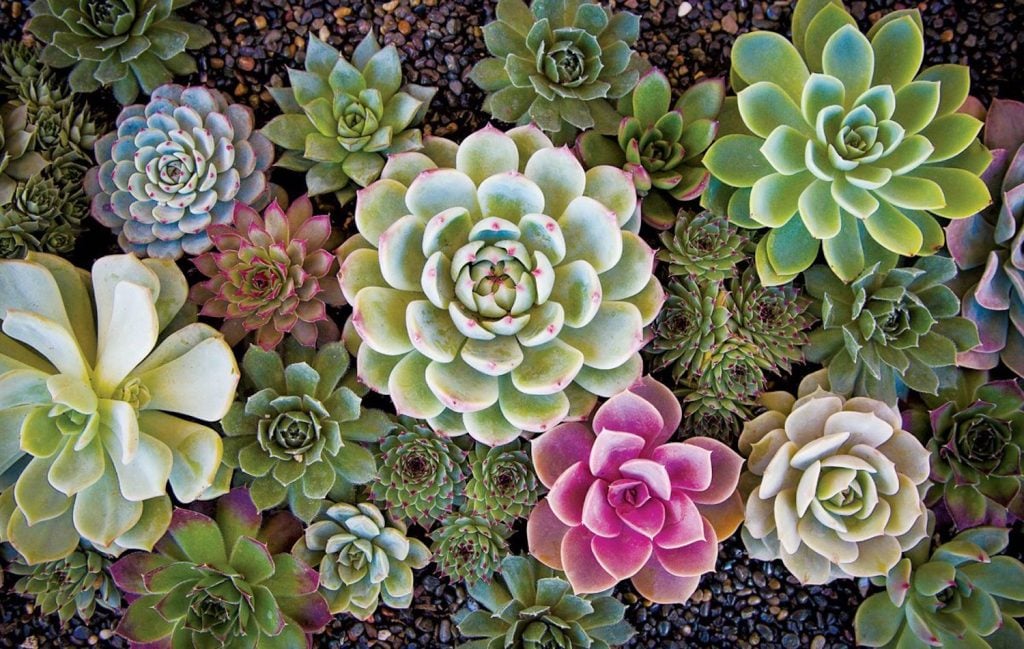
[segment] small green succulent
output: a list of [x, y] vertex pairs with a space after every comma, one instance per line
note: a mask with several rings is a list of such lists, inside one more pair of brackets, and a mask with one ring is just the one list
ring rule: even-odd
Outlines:
[[811, 302], [792, 286], [765, 286], [761, 284], [754, 269], [748, 267], [740, 277], [728, 281], [729, 293], [728, 305], [731, 315], [729, 322], [731, 330], [757, 347], [760, 355], [766, 359], [775, 373], [790, 373], [792, 362], [800, 362], [803, 358], [802, 347], [807, 343], [808, 337], [806, 331], [814, 320], [808, 312]]
[[22, 576], [14, 585], [15, 592], [34, 597], [36, 605], [45, 615], [58, 614], [62, 625], [67, 625], [76, 615], [85, 622], [93, 615], [97, 606], [110, 611], [117, 611], [121, 606], [121, 595], [108, 572], [110, 561], [103, 555], [90, 549], [78, 549], [63, 559], [31, 565], [18, 561], [11, 563], [7, 569], [10, 573]]
[[34, 128], [29, 124], [28, 106], [19, 102], [9, 102], [0, 107], [0, 119], [3, 127], [0, 131], [0, 205], [10, 204], [19, 182], [26, 181], [43, 170], [47, 165], [46, 159], [33, 147]]
[[432, 534], [433, 545], [432, 550], [439, 570], [452, 579], [466, 581], [469, 585], [490, 579], [509, 550], [507, 539], [510, 530], [477, 515], [453, 515], [446, 519]]
[[672, 380], [677, 383], [694, 374], [704, 355], [729, 336], [728, 322], [730, 315], [728, 307], [728, 295], [719, 281], [699, 281], [696, 277], [685, 276], [671, 279], [666, 288], [667, 300], [653, 327], [654, 336], [648, 351], [654, 356], [653, 371], [671, 368]]
[[497, 447], [490, 447], [477, 443], [469, 456], [471, 476], [466, 486], [466, 508], [500, 523], [511, 524], [518, 518], [525, 518], [536, 503], [538, 495], [538, 481], [529, 455], [523, 443], [516, 440], [509, 444]]
[[746, 260], [746, 250], [750, 240], [723, 216], [718, 216], [706, 210], [694, 216], [681, 211], [671, 232], [661, 233], [660, 238], [663, 247], [657, 254], [658, 260], [666, 262], [669, 276], [688, 276], [710, 282], [721, 280], [734, 275], [738, 266]]
[[366, 187], [379, 177], [388, 155], [422, 148], [421, 130], [412, 127], [421, 122], [437, 89], [403, 83], [400, 57], [394, 45], [381, 48], [371, 30], [354, 50], [351, 63], [337, 50], [314, 36], [310, 38], [305, 59], [305, 70], [288, 69], [290, 87], [269, 89], [284, 113], [272, 119], [262, 131], [272, 142], [286, 149], [276, 166], [305, 173], [309, 196], [334, 192], [342, 204], [353, 198], [357, 187]]
[[303, 537], [296, 542], [293, 552], [298, 558], [319, 570], [321, 593], [326, 597], [331, 614], [346, 612], [363, 619], [371, 617], [381, 601], [391, 609], [408, 608], [412, 601], [414, 583], [412, 570], [425, 567], [430, 562], [430, 551], [421, 541], [406, 536], [406, 527], [400, 523], [389, 523], [379, 509], [371, 503], [350, 504], [340, 503], [332, 505], [306, 529]]
[[3, 73], [4, 78], [0, 80], [0, 86], [3, 90], [2, 94], [9, 99], [20, 94], [20, 87], [26, 83], [30, 83], [51, 76], [50, 68], [40, 61], [41, 48], [16, 40], [6, 40], [0, 43], [0, 69]]

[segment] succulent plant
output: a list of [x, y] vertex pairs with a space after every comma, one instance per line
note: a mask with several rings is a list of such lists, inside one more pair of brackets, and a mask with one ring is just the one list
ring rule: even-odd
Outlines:
[[747, 268], [740, 277], [729, 281], [729, 307], [731, 315], [728, 326], [740, 337], [753, 344], [757, 349], [759, 357], [766, 359], [775, 373], [790, 372], [792, 362], [800, 362], [803, 357], [802, 347], [808, 342], [807, 330], [812, 326], [813, 319], [808, 312], [811, 302], [792, 286], [762, 286], [753, 268]]
[[36, 0], [29, 5], [32, 17], [25, 28], [46, 44], [41, 55], [42, 62], [57, 68], [73, 67], [68, 80], [74, 92], [91, 92], [110, 85], [116, 99], [123, 105], [134, 101], [141, 90], [150, 95], [161, 85], [171, 82], [173, 75], [184, 76], [196, 71], [195, 59], [185, 51], [201, 48], [213, 42], [213, 36], [207, 29], [179, 18], [175, 11], [191, 4], [195, 0]]
[[586, 171], [567, 148], [552, 148], [550, 140], [534, 127], [520, 127], [505, 134], [489, 126], [467, 137], [459, 147], [445, 140], [430, 139], [427, 152], [392, 155], [378, 181], [358, 194], [355, 221], [360, 232], [340, 248], [342, 290], [353, 309], [352, 322], [360, 379], [375, 391], [390, 395], [398, 413], [428, 420], [435, 429], [451, 436], [467, 433], [490, 446], [508, 443], [525, 431], [540, 432], [567, 418], [580, 418], [592, 409], [597, 395], [608, 396], [633, 383], [640, 376], [643, 327], [654, 319], [664, 298], [659, 281], [651, 275], [654, 252], [636, 234], [622, 229], [633, 214], [636, 198], [630, 178], [619, 169], [603, 166]]
[[466, 485], [467, 508], [497, 522], [510, 525], [517, 519], [526, 517], [537, 501], [538, 483], [529, 454], [523, 444], [518, 439], [509, 444], [497, 447], [476, 444], [468, 459], [471, 475]]
[[377, 609], [379, 600], [392, 609], [408, 608], [413, 600], [413, 570], [425, 567], [430, 561], [430, 551], [420, 540], [406, 537], [406, 527], [400, 523], [389, 523], [377, 507], [369, 503], [352, 504], [338, 503], [328, 507], [325, 513], [308, 527], [293, 549], [294, 554], [301, 560], [319, 570], [321, 593], [326, 597], [331, 614], [346, 612], [363, 619], [370, 618]]
[[455, 617], [462, 636], [478, 639], [459, 645], [459, 649], [489, 649], [493, 647], [504, 647], [510, 649], [538, 649], [549, 647], [564, 649], [602, 649], [625, 644], [636, 632], [624, 618], [626, 607], [608, 592], [597, 594], [574, 594], [569, 583], [553, 570], [530, 557], [508, 556], [502, 562], [498, 577], [491, 581], [479, 581], [469, 586], [468, 593], [481, 607], [473, 611], [464, 609]]
[[291, 87], [269, 89], [284, 114], [272, 119], [261, 131], [273, 142], [286, 150], [277, 165], [284, 168], [305, 173], [308, 193], [312, 196], [334, 192], [342, 205], [355, 196], [355, 187], [365, 187], [378, 178], [388, 155], [422, 148], [421, 131], [412, 127], [421, 123], [437, 89], [403, 83], [400, 57], [394, 44], [381, 49], [371, 29], [355, 49], [350, 63], [337, 50], [314, 36], [310, 38], [305, 58], [305, 70], [287, 70]]
[[708, 184], [710, 175], [702, 162], [703, 155], [716, 137], [718, 130], [717, 116], [722, 107], [726, 85], [720, 80], [701, 81], [688, 88], [671, 107], [671, 89], [668, 78], [659, 69], [653, 69], [641, 77], [634, 89], [618, 102], [618, 110], [625, 116], [618, 126], [617, 138], [606, 137], [592, 130], [580, 135], [576, 143], [576, 151], [587, 167], [605, 164], [621, 167], [632, 175], [638, 194], [643, 198], [638, 205], [643, 222], [659, 229], [669, 229], [675, 221], [675, 211], [670, 205], [670, 199], [686, 201], [698, 198]]
[[110, 561], [101, 554], [90, 549], [77, 549], [65, 558], [35, 565], [28, 565], [20, 561], [14, 561], [6, 568], [10, 573], [21, 576], [13, 587], [16, 592], [33, 597], [38, 608], [45, 615], [57, 614], [62, 625], [67, 625], [75, 615], [85, 622], [93, 615], [97, 606], [110, 611], [116, 611], [121, 608], [121, 595], [108, 573]]
[[1004, 551], [1009, 543], [1009, 530], [990, 527], [983, 527], [961, 533], [948, 542], [932, 549], [930, 537], [925, 539], [883, 577], [871, 580], [886, 589], [867, 598], [857, 609], [854, 624], [858, 645], [891, 649], [898, 647], [975, 647], [980, 649], [1024, 646], [1024, 631], [1014, 617], [1024, 615], [1024, 565], [1013, 557], [996, 555]]
[[732, 51], [731, 83], [737, 94], [738, 119], [727, 120], [736, 127], [713, 144], [703, 160], [719, 184], [705, 191], [705, 205], [742, 227], [771, 229], [757, 244], [757, 270], [765, 284], [784, 284], [811, 266], [822, 248], [827, 263], [843, 281], [851, 282], [877, 261], [897, 255], [931, 255], [943, 247], [943, 233], [935, 216], [952, 219], [967, 217], [992, 202], [980, 176], [992, 157], [976, 138], [982, 122], [957, 110], [968, 96], [970, 79], [967, 66], [946, 64], [920, 70], [924, 52], [924, 27], [918, 10], [895, 11], [877, 21], [865, 37], [840, 1], [798, 0], [793, 16], [793, 43], [778, 34], [765, 31], [741, 35]]
[[355, 485], [368, 483], [376, 477], [376, 464], [372, 453], [359, 443], [375, 443], [387, 430], [386, 420], [379, 411], [362, 411], [359, 396], [344, 383], [351, 359], [341, 343], [329, 343], [316, 352], [290, 340], [285, 344], [283, 356], [251, 345], [243, 358], [242, 368], [245, 378], [243, 394], [248, 396], [233, 403], [222, 421], [225, 437], [224, 464], [238, 471], [240, 480], [250, 485], [250, 496], [261, 511], [285, 502], [295, 515], [307, 523], [320, 512], [326, 497], [339, 498]]
[[959, 304], [953, 291], [944, 284], [957, 273], [953, 261], [946, 257], [934, 256], [918, 259], [913, 266], [889, 269], [876, 263], [865, 270], [852, 282], [847, 285], [826, 266], [816, 266], [806, 272], [806, 290], [814, 299], [811, 312], [821, 320], [821, 325], [811, 332], [804, 353], [808, 361], [827, 365], [830, 385], [835, 391], [873, 397], [895, 406], [899, 392], [905, 392], [905, 386], [922, 393], [935, 394], [940, 383], [933, 368], [955, 365], [957, 352], [966, 351], [978, 344], [977, 328], [970, 321], [957, 316]]
[[394, 430], [381, 441], [379, 476], [371, 486], [374, 499], [387, 505], [386, 510], [397, 519], [410, 520], [428, 529], [465, 501], [465, 482], [468, 476], [464, 452], [449, 439], [407, 417], [399, 417]]
[[735, 274], [737, 266], [746, 260], [745, 252], [749, 240], [723, 216], [719, 216], [707, 211], [692, 216], [681, 210], [672, 231], [661, 233], [660, 238], [663, 248], [657, 252], [657, 259], [666, 263], [669, 276], [686, 276], [712, 282], [731, 277]]
[[493, 573], [499, 569], [501, 561], [510, 551], [506, 540], [510, 530], [477, 515], [451, 515], [432, 534], [432, 551], [439, 571], [453, 580], [465, 581], [469, 585], [491, 579]]
[[532, 456], [539, 479], [551, 492], [532, 510], [527, 529], [530, 553], [546, 565], [564, 572], [576, 593], [598, 593], [628, 578], [643, 597], [659, 603], [684, 603], [695, 590], [702, 574], [715, 569], [719, 540], [731, 536], [742, 520], [742, 502], [736, 488], [743, 460], [723, 443], [707, 438], [693, 438], [680, 443], [667, 443], [681, 421], [681, 407], [669, 389], [647, 376], [628, 390], [612, 397], [597, 410], [590, 425], [576, 422], [564, 423], [532, 441]]
[[0, 45], [0, 68], [3, 72], [4, 77], [0, 82], [1, 93], [8, 98], [13, 98], [18, 96], [23, 85], [47, 78], [52, 74], [49, 67], [40, 61], [41, 48], [31, 45], [19, 40], [4, 40]]
[[655, 358], [653, 365], [655, 371], [670, 368], [673, 381], [677, 383], [696, 374], [705, 355], [729, 337], [728, 321], [730, 317], [728, 305], [728, 295], [720, 282], [692, 276], [669, 280], [666, 301], [654, 324], [653, 331], [654, 335], [648, 349]]
[[311, 634], [321, 631], [332, 618], [325, 599], [318, 591], [318, 572], [287, 551], [302, 532], [297, 520], [282, 512], [265, 521], [244, 488], [237, 488], [218, 500], [214, 517], [183, 509], [175, 509], [168, 532], [152, 553], [132, 553], [120, 559], [110, 568], [116, 584], [133, 598], [116, 630], [136, 647], [305, 647], [311, 645]]
[[327, 313], [326, 305], [338, 306], [344, 301], [337, 278], [338, 264], [333, 252], [331, 223], [328, 215], [314, 215], [310, 200], [304, 196], [293, 202], [285, 212], [275, 200], [262, 215], [241, 203], [235, 203], [233, 219], [227, 224], [210, 226], [207, 232], [215, 249], [193, 259], [195, 265], [208, 279], [192, 287], [190, 295], [192, 301], [202, 306], [200, 315], [222, 318], [224, 322], [221, 330], [230, 344], [235, 345], [253, 331], [257, 345], [268, 351], [278, 346], [287, 333], [305, 347], [338, 340], [341, 332]]
[[988, 186], [995, 201], [994, 205], [965, 219], [951, 222], [945, 229], [949, 250], [960, 271], [954, 285], [962, 299], [962, 314], [978, 326], [981, 345], [958, 355], [958, 365], [976, 369], [993, 369], [1000, 360], [1018, 375], [1024, 376], [1024, 291], [1020, 283], [1024, 275], [1022, 248], [1024, 242], [1024, 147], [1024, 103], [998, 99], [993, 101], [987, 115], [984, 136], [984, 144], [992, 150], [993, 161], [982, 177]]
[[621, 119], [611, 102], [625, 95], [636, 86], [644, 62], [632, 48], [639, 36], [640, 17], [626, 12], [615, 13], [590, 0], [573, 0], [554, 2], [536, 0], [529, 6], [522, 0], [499, 0], [495, 10], [496, 19], [483, 27], [484, 39], [492, 58], [486, 58], [475, 65], [469, 77], [488, 94], [482, 107], [496, 119], [521, 125], [532, 122], [551, 135], [557, 144], [570, 143], [579, 130], [595, 129], [599, 133], [614, 135]]
[[781, 558], [787, 569], [803, 584], [823, 584], [838, 578], [883, 576], [899, 562], [901, 555], [926, 537], [927, 510], [922, 500], [929, 473], [928, 452], [913, 435], [902, 429], [899, 412], [885, 402], [866, 397], [845, 398], [822, 387], [823, 374], [815, 373], [801, 381], [797, 397], [785, 392], [764, 393], [759, 400], [765, 411], [744, 424], [738, 449], [748, 460], [740, 483], [746, 497], [746, 514], [742, 537], [750, 557], [767, 561]]
[[61, 559], [76, 551], [79, 536], [106, 553], [115, 554], [128, 548], [150, 549], [165, 531], [172, 515], [167, 483], [180, 503], [211, 497], [226, 490], [227, 473], [219, 471], [223, 448], [219, 434], [194, 420], [217, 421], [230, 407], [239, 375], [235, 358], [220, 334], [204, 324], [185, 324], [179, 316], [188, 292], [184, 275], [168, 260], [139, 260], [130, 255], [103, 256], [94, 263], [91, 276], [58, 257], [31, 252], [25, 261], [0, 260], [0, 317], [4, 334], [0, 341], [0, 439], [4, 440], [0, 463], [7, 487], [0, 496], [0, 539], [10, 542], [30, 564]]
[[28, 123], [28, 106], [17, 102], [9, 102], [0, 107], [0, 119], [3, 127], [0, 131], [0, 205], [8, 205], [13, 197], [18, 183], [27, 180], [40, 172], [46, 165], [46, 159], [32, 147], [34, 131]]
[[86, 190], [91, 200], [93, 218], [114, 231], [122, 248], [141, 256], [180, 258], [182, 254], [197, 255], [211, 248], [207, 227], [230, 223], [236, 201], [260, 210], [269, 198], [266, 174], [273, 159], [273, 147], [264, 135], [253, 131], [253, 112], [249, 107], [228, 103], [228, 98], [218, 91], [197, 86], [187, 88], [169, 83], [154, 90], [150, 102], [124, 107], [116, 121], [117, 129], [98, 140], [94, 149], [98, 164], [86, 177]]

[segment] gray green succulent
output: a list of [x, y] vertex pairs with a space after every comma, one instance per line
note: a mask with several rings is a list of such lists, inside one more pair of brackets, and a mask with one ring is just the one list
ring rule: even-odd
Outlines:
[[468, 457], [471, 475], [466, 485], [466, 508], [500, 523], [511, 524], [518, 518], [525, 518], [536, 503], [538, 495], [538, 481], [527, 449], [519, 439], [505, 445], [491, 448], [478, 442]]
[[455, 580], [466, 581], [469, 585], [490, 579], [495, 571], [499, 570], [501, 561], [509, 552], [507, 538], [510, 533], [507, 528], [477, 515], [453, 515], [448, 518], [432, 534], [433, 545], [431, 549], [440, 572]]
[[21, 576], [13, 586], [16, 592], [33, 597], [38, 608], [45, 615], [57, 614], [62, 625], [67, 625], [75, 615], [86, 622], [98, 607], [111, 611], [117, 611], [121, 606], [121, 595], [108, 572], [110, 560], [103, 555], [90, 549], [79, 549], [63, 559], [31, 565], [18, 561], [12, 562], [7, 569], [10, 573]]
[[672, 230], [661, 233], [660, 238], [663, 248], [657, 252], [657, 259], [666, 263], [669, 275], [698, 277], [703, 281], [713, 282], [734, 276], [737, 267], [746, 260], [746, 250], [750, 240], [725, 218], [708, 211], [693, 215], [680, 211]]

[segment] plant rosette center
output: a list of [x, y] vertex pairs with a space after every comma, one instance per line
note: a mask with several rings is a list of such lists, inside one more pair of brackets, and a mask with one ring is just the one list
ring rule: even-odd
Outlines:
[[[257, 437], [260, 447], [271, 457], [282, 460], [288, 460], [308, 464], [319, 461], [326, 439], [322, 434], [322, 425], [321, 420], [325, 415], [309, 410], [296, 410], [284, 410], [276, 415], [267, 415], [261, 418], [258, 425]], [[299, 401], [298, 397], [285, 396], [278, 399], [288, 401]]]
[[[597, 39], [585, 30], [572, 28], [565, 28], [553, 30], [553, 41], [549, 44], [541, 39], [536, 50], [537, 69], [551, 82], [567, 88], [576, 88], [584, 84], [591, 83], [596, 80], [603, 66], [600, 58], [602, 51]], [[542, 30], [535, 28], [539, 35]]]
[[384, 104], [380, 91], [373, 89], [367, 89], [360, 92], [358, 96], [343, 94], [337, 97], [338, 106], [336, 110], [338, 142], [344, 149], [350, 152], [359, 151], [366, 149], [376, 150], [378, 148], [370, 145], [373, 136], [380, 128], [384, 110]]
[[994, 470], [1001, 464], [1005, 450], [1012, 438], [1012, 432], [1006, 422], [980, 416], [954, 423], [954, 428], [948, 442], [939, 451], [945, 459], [963, 464], [986, 473]]

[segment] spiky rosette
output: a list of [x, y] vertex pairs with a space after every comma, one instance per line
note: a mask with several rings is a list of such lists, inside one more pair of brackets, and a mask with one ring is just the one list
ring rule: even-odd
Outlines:
[[538, 482], [528, 453], [521, 441], [517, 440], [509, 444], [498, 447], [477, 444], [468, 457], [471, 475], [466, 487], [467, 509], [500, 523], [510, 524], [518, 518], [524, 518], [537, 501]]
[[704, 354], [701, 360], [693, 383], [696, 391], [706, 398], [710, 397], [718, 400], [722, 407], [733, 412], [741, 412], [742, 405], [752, 403], [766, 384], [765, 372], [772, 367], [760, 348], [752, 342], [740, 336], [733, 334]]
[[26, 82], [30, 83], [50, 75], [49, 68], [39, 60], [41, 49], [17, 40], [4, 40], [0, 45], [0, 68], [3, 72], [3, 79], [0, 79], [0, 87], [4, 90], [3, 94], [10, 98], [19, 94], [19, 88]]
[[501, 560], [508, 554], [508, 529], [477, 515], [460, 515], [447, 517], [441, 526], [434, 531], [431, 537], [433, 541], [432, 551], [439, 570], [452, 579], [466, 581], [469, 585], [490, 579], [499, 568]]
[[121, 595], [108, 573], [110, 562], [104, 555], [89, 549], [79, 549], [63, 559], [34, 565], [28, 565], [16, 560], [6, 569], [13, 574], [22, 576], [14, 585], [15, 591], [35, 598], [36, 606], [46, 615], [57, 613], [62, 625], [67, 625], [75, 615], [85, 622], [93, 615], [97, 606], [110, 611], [117, 611], [121, 606]]
[[666, 302], [653, 327], [654, 337], [648, 349], [655, 356], [653, 369], [657, 371], [670, 368], [673, 379], [677, 383], [695, 374], [705, 354], [729, 336], [728, 322], [729, 318], [728, 297], [721, 282], [698, 280], [687, 276], [671, 280], [668, 285]]
[[728, 324], [732, 330], [757, 348], [758, 357], [770, 362], [772, 372], [790, 372], [792, 362], [803, 360], [802, 348], [808, 341], [807, 330], [814, 320], [807, 311], [811, 303], [794, 286], [763, 286], [752, 268], [748, 268], [740, 277], [729, 282], [729, 308], [732, 316]]
[[669, 275], [698, 277], [703, 281], [712, 282], [731, 277], [736, 273], [737, 266], [746, 259], [745, 250], [749, 242], [747, 237], [740, 234], [738, 228], [729, 223], [728, 218], [705, 211], [693, 216], [680, 210], [673, 231], [661, 233], [660, 239], [664, 248], [657, 253], [657, 259], [667, 263]]
[[[731, 445], [735, 442], [740, 430], [741, 418], [748, 416], [748, 407], [736, 403], [722, 404], [712, 397], [695, 390], [685, 388], [675, 392], [682, 399], [683, 417], [679, 430], [680, 437], [684, 439], [703, 436], [718, 440]], [[727, 406], [732, 406], [735, 410], [730, 410]]]

